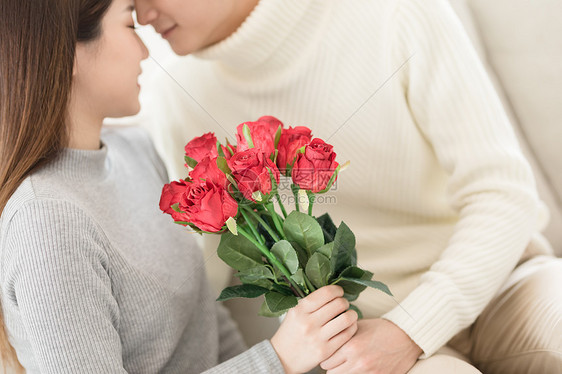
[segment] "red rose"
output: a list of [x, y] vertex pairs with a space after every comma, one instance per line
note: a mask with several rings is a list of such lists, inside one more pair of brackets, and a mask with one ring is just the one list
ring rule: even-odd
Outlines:
[[202, 180], [210, 181], [218, 185], [225, 187], [227, 179], [224, 173], [218, 168], [217, 163], [217, 158], [212, 159], [207, 156], [201, 160], [189, 174], [196, 184]]
[[243, 129], [244, 125], [248, 125], [254, 147], [261, 150], [268, 158], [275, 150], [275, 146], [274, 142], [275, 138], [275, 134], [279, 126], [284, 126], [281, 122], [275, 118], [270, 116], [261, 117], [255, 122], [244, 122], [237, 126], [237, 132], [236, 136], [237, 140], [237, 151], [244, 151], [250, 148], [243, 133]]
[[175, 221], [184, 221], [188, 218], [184, 214], [177, 212], [171, 208], [171, 206], [180, 202], [182, 196], [188, 188], [188, 184], [183, 180], [178, 181], [180, 182], [174, 181], [169, 184], [165, 184], [162, 190], [160, 201], [159, 205], [161, 210], [165, 213], [170, 214]]
[[203, 135], [195, 138], [190, 141], [185, 147], [185, 155], [199, 162], [204, 158], [208, 156], [211, 158], [214, 158], [218, 156], [217, 147], [217, 140], [214, 134], [210, 132]]
[[272, 136], [275, 137], [275, 135], [279, 127], [283, 128], [283, 124], [280, 120], [275, 117], [271, 116], [262, 116], [256, 121], [259, 122], [265, 123], [269, 125], [269, 130]]
[[335, 160], [336, 155], [333, 151], [333, 146], [326, 143], [322, 139], [314, 138], [305, 148], [305, 152], [298, 154], [292, 170], [292, 181], [302, 189], [311, 191], [315, 193], [322, 191], [326, 188], [330, 179], [338, 166], [338, 164]]
[[238, 190], [243, 194], [245, 198], [250, 200], [255, 201], [252, 197], [253, 192], [260, 191], [265, 196], [271, 192], [273, 187], [271, 181], [269, 169], [271, 171], [277, 183], [279, 183], [280, 174], [275, 164], [260, 150], [256, 148], [252, 148], [241, 152], [240, 151], [233, 155], [231, 159], [227, 161], [233, 177], [236, 181], [238, 186]]
[[283, 129], [282, 132], [277, 149], [278, 149], [277, 165], [282, 174], [287, 175], [291, 166], [293, 165], [297, 150], [309, 143], [312, 137], [311, 131], [308, 127], [298, 126], [294, 128], [290, 127], [287, 129]]
[[237, 203], [222, 186], [213, 183], [209, 181], [203, 181], [196, 183], [190, 183], [187, 190], [181, 197], [179, 208], [186, 213], [187, 219], [186, 221], [191, 223], [201, 230], [209, 232], [218, 232], [222, 230], [228, 218], [236, 216], [238, 207]]
[[221, 144], [220, 146], [227, 160], [231, 158], [234, 153], [236, 153], [236, 147], [235, 147], [231, 144], [227, 144], [227, 146], [225, 146]]

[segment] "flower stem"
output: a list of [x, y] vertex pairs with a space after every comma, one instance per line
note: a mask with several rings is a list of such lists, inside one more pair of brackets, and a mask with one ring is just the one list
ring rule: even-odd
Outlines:
[[297, 185], [293, 184], [292, 183], [291, 187], [295, 200], [295, 208], [297, 212], [300, 212], [299, 199], [298, 192], [300, 188]]
[[265, 242], [262, 237], [257, 230], [257, 229], [245, 212], [246, 208], [241, 208], [240, 211], [253, 234], [256, 239], [259, 243], [263, 245]]
[[304, 298], [306, 296], [304, 292], [298, 287], [294, 286], [290, 279], [285, 279], [290, 283], [290, 287], [293, 292], [297, 294], [302, 298]]
[[285, 209], [284, 204], [283, 204], [279, 194], [280, 193], [276, 192], [276, 198], [279, 206], [281, 210], [284, 217], [285, 218], [287, 218], [287, 213]]
[[311, 293], [312, 292], [316, 290], [316, 288], [310, 281], [304, 272], [303, 273], [303, 278], [305, 282]]
[[[249, 208], [243, 208], [242, 211], [245, 210], [249, 213], [263, 226], [277, 243], [280, 239], [276, 232], [266, 223], [260, 215], [253, 211], [253, 209]], [[244, 217], [246, 217], [245, 214]]]
[[279, 216], [275, 210], [273, 203], [269, 202], [265, 205], [267, 210], [271, 213], [272, 217], [273, 220], [277, 230], [281, 236], [282, 238], [286, 240], [286, 237], [283, 230], [283, 226]]
[[291, 275], [284, 265], [262, 244], [257, 241], [251, 234], [241, 227], [238, 227], [238, 232], [248, 239], [251, 242], [255, 245], [270, 262], [271, 264], [279, 269], [295, 289], [299, 297], [304, 297], [303, 293], [299, 286], [292, 280]]
[[309, 203], [308, 210], [308, 215], [311, 216], [312, 216], [312, 213], [313, 205], [315, 201], [315, 194], [309, 191], [307, 191], [307, 195]]

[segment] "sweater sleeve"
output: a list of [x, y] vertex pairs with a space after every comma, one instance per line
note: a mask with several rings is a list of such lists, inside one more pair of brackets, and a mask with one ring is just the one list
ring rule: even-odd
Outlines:
[[204, 372], [204, 373], [209, 374], [249, 373], [260, 373], [281, 374], [285, 373], [281, 363], [275, 351], [269, 341], [264, 340], [243, 353], [236, 356]]
[[119, 333], [119, 308], [112, 294], [111, 280], [107, 272], [107, 255], [102, 246], [103, 240], [97, 227], [82, 211], [72, 204], [54, 200], [34, 200], [22, 206], [14, 216], [8, 229], [4, 262], [3, 306], [14, 309], [22, 323], [17, 329], [25, 332], [26, 344], [16, 344], [18, 357], [24, 366], [29, 362], [36, 362], [38, 371], [42, 373], [126, 373], [122, 359], [122, 350]]
[[412, 115], [422, 134], [433, 147], [437, 161], [449, 175], [447, 199], [459, 217], [449, 242], [439, 258], [421, 278], [418, 286], [395, 308], [383, 316], [403, 329], [424, 351], [423, 357], [430, 356], [463, 328], [471, 324], [483, 310], [513, 269], [537, 227], [538, 203], [532, 173], [518, 146], [514, 133], [490, 81], [459, 21], [445, 0], [402, 0], [396, 13], [395, 64], [399, 65], [412, 56], [402, 73], [402, 82]]
[[209, 374], [225, 374], [234, 372], [247, 373], [277, 373], [282, 374], [284, 371], [276, 353], [271, 345], [269, 341], [263, 341], [242, 353], [246, 346], [238, 329], [234, 321], [231, 319], [227, 309], [217, 302], [217, 315], [219, 330], [219, 361], [221, 364], [205, 372]]
[[219, 332], [219, 362], [225, 361], [235, 356], [243, 351], [246, 347], [241, 334], [237, 327], [235, 322], [232, 319], [227, 309], [220, 303], [216, 301], [217, 309], [217, 316]]

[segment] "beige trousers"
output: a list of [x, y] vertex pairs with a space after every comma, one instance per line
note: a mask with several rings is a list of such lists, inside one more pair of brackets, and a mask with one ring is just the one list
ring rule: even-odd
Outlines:
[[470, 374], [474, 373], [495, 374], [562, 374], [562, 259], [549, 256], [538, 256], [518, 266], [501, 289], [473, 325], [462, 331], [449, 342], [447, 346], [428, 359], [418, 361], [408, 374]]

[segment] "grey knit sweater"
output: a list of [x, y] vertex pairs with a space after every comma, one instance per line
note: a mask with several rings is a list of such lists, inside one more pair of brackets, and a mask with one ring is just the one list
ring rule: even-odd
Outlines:
[[210, 373], [284, 373], [270, 342], [265, 341], [242, 353], [245, 348], [240, 335], [224, 308], [214, 301], [207, 283], [202, 253], [195, 244], [192, 235], [159, 211], [158, 202], [163, 183], [167, 181], [163, 166], [147, 136], [137, 128], [103, 130], [101, 150], [91, 151], [66, 149], [55, 160], [26, 179], [11, 198], [1, 216], [0, 244], [1, 264], [0, 273], [2, 306], [8, 333], [20, 361], [29, 373], [199, 373], [206, 370]]

